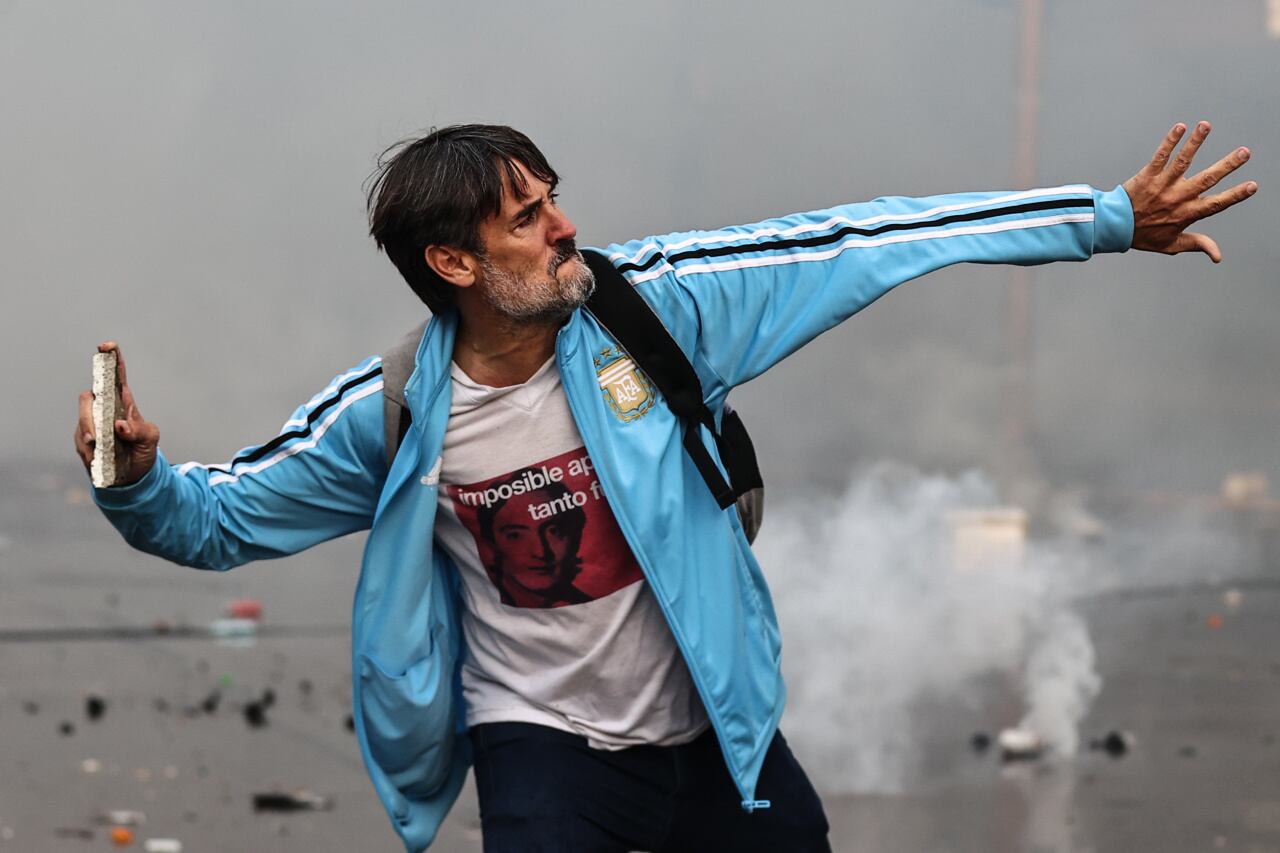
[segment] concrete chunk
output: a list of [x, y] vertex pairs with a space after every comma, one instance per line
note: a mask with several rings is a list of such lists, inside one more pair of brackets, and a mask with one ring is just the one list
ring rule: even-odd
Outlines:
[[124, 417], [121, 389], [117, 367], [117, 352], [94, 353], [92, 366], [94, 399], [93, 414], [96, 442], [91, 471], [93, 485], [98, 488], [105, 488], [118, 483], [123, 454], [114, 434], [114, 422]]

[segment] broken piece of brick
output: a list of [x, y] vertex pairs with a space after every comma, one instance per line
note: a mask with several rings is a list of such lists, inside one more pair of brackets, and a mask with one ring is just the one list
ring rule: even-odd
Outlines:
[[117, 484], [123, 465], [123, 449], [116, 440], [114, 426], [115, 420], [124, 418], [124, 411], [116, 351], [94, 354], [92, 366], [94, 403], [93, 416], [96, 441], [91, 469], [92, 481], [95, 488], [104, 488]]

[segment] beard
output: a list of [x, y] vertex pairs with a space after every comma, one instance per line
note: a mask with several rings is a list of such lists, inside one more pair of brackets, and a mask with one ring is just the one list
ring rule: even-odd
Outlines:
[[[496, 312], [513, 321], [532, 324], [556, 324], [562, 322], [575, 310], [584, 304], [595, 290], [595, 277], [586, 265], [573, 240], [564, 240], [557, 244], [557, 251], [543, 277], [517, 274], [494, 265], [485, 253], [480, 254], [479, 258], [484, 278], [483, 298]], [[577, 259], [574, 267], [562, 277], [557, 275], [560, 265], [571, 259]]]

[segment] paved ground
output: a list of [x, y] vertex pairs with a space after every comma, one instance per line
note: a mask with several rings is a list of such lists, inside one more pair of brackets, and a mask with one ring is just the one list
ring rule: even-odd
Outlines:
[[[108, 849], [111, 841], [93, 818], [105, 809], [135, 809], [147, 814], [139, 837], [179, 837], [188, 853], [207, 851], [366, 851], [399, 849], [363, 771], [354, 737], [344, 726], [349, 713], [347, 620], [360, 543], [338, 543], [288, 561], [246, 567], [224, 576], [184, 570], [130, 553], [83, 500], [74, 475], [0, 471], [0, 804], [0, 853]], [[938, 709], [930, 727], [931, 781], [904, 795], [827, 797], [834, 848], [841, 851], [1162, 851], [1199, 850], [1280, 851], [1280, 586], [1264, 578], [1235, 584], [1245, 596], [1237, 612], [1223, 609], [1222, 585], [1108, 594], [1085, 609], [1105, 686], [1082, 730], [1086, 736], [1119, 727], [1135, 733], [1137, 749], [1118, 761], [1089, 751], [1063, 766], [1009, 765], [969, 752], [969, 735], [983, 724], [983, 709]], [[118, 629], [131, 626], [208, 624], [227, 600], [245, 595], [266, 602], [264, 625], [281, 631], [242, 647], [194, 639], [93, 639], [48, 633], [57, 628]], [[304, 787], [334, 800], [332, 811], [255, 815], [250, 804], [253, 792]], [[469, 790], [443, 830], [438, 850], [480, 850], [475, 803]], [[276, 695], [262, 728], [248, 726], [242, 709], [269, 688]], [[86, 719], [85, 698], [92, 693], [106, 698], [106, 712], [97, 722]], [[216, 689], [221, 698], [214, 712], [192, 711]], [[92, 838], [64, 837], [88, 829]], [[1206, 620], [1222, 613], [1220, 628]]]

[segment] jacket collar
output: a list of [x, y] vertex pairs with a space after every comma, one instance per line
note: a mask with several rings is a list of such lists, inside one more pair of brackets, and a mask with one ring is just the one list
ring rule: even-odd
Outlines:
[[[456, 339], [459, 318], [457, 310], [452, 308], [441, 314], [432, 316], [427, 324], [415, 357], [415, 367], [404, 388], [405, 399], [415, 420], [419, 421], [426, 416], [439, 393], [445, 388], [450, 374], [449, 368]], [[561, 336], [569, 335], [572, 341], [584, 309], [580, 308], [573, 312], [557, 334]]]

